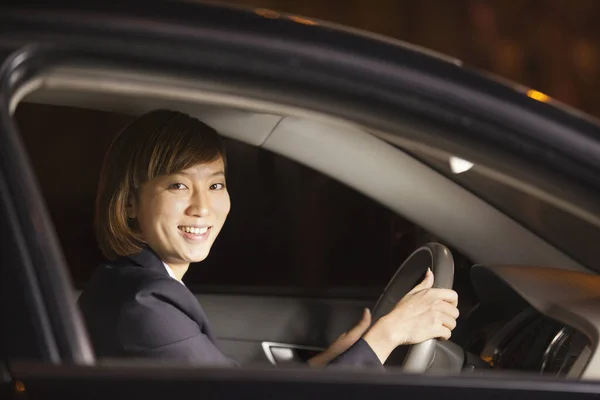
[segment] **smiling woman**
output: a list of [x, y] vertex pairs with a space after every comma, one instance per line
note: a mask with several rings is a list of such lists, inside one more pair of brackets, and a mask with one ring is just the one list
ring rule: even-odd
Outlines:
[[130, 123], [113, 141], [104, 160], [99, 183], [96, 203], [95, 226], [99, 246], [109, 262], [100, 266], [80, 298], [80, 304], [98, 354], [102, 356], [141, 356], [168, 359], [225, 363], [233, 362], [217, 350], [201, 309], [190, 291], [178, 284], [192, 262], [199, 262], [205, 259], [229, 212], [230, 202], [225, 183], [225, 159], [223, 145], [216, 131], [200, 121], [182, 113], [165, 110], [157, 110], [145, 114]]
[[[230, 207], [230, 200], [225, 181], [225, 154], [221, 140], [216, 131], [198, 120], [182, 113], [165, 110], [147, 112], [128, 125], [113, 141], [104, 160], [98, 188], [95, 225], [98, 242], [105, 257], [109, 260], [98, 268], [80, 298], [79, 302], [97, 353], [101, 357], [139, 357], [198, 364], [236, 364], [217, 348], [205, 314], [193, 294], [181, 281], [191, 263], [204, 261], [226, 220]], [[368, 312], [361, 324], [349, 335], [311, 361], [312, 365], [324, 364], [343, 353], [335, 362], [358, 364], [379, 364], [378, 358], [365, 341], [358, 339], [370, 324]]]
[[225, 184], [224, 161], [220, 155], [216, 160], [204, 163], [198, 163], [177, 173], [157, 177], [141, 185], [136, 196], [132, 196], [127, 212], [128, 219], [137, 223], [140, 231], [144, 233], [144, 241], [162, 256], [163, 261], [173, 270], [176, 277], [181, 280], [188, 268], [190, 263], [203, 261], [208, 255], [214, 241], [222, 228], [230, 209], [230, 199]]
[[[99, 245], [106, 258], [113, 259], [140, 251], [144, 243], [167, 256], [166, 263], [177, 263], [185, 256], [187, 264], [203, 260], [224, 223], [229, 211], [229, 199], [224, 182], [225, 163], [224, 148], [216, 131], [205, 124], [184, 114], [165, 110], [158, 110], [146, 114], [131, 123], [116, 137], [109, 150], [104, 161], [100, 179], [96, 204], [95, 226]], [[189, 253], [174, 241], [185, 232], [176, 228], [206, 225], [208, 218], [213, 219], [211, 241], [204, 241], [203, 256], [196, 255], [194, 260], [184, 254]], [[214, 207], [215, 214], [207, 212], [207, 207]], [[207, 191], [216, 192], [220, 195], [208, 195]], [[180, 257], [175, 254], [182, 251]]]
[[[180, 112], [159, 110], [146, 113], [128, 125], [114, 140], [104, 160], [98, 188], [95, 223], [98, 242], [108, 262], [102, 263], [81, 295], [79, 302], [97, 353], [101, 357], [139, 357], [199, 364], [236, 364], [219, 350], [204, 312], [194, 295], [181, 281], [191, 263], [201, 262], [206, 258], [230, 211], [230, 200], [225, 181], [225, 153], [219, 136], [216, 131], [198, 120]], [[310, 365], [341, 364], [380, 366], [398, 345], [419, 343], [432, 338], [449, 338], [458, 317], [456, 292], [446, 289], [432, 289], [433, 277], [431, 273], [409, 293], [387, 314], [371, 325], [370, 313], [366, 309], [360, 323], [333, 343], [328, 349], [307, 361]]]

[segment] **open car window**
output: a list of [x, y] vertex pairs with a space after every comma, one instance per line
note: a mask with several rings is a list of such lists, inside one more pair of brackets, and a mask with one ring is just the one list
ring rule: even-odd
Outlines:
[[[225, 139], [228, 163], [227, 182], [232, 201], [232, 211], [208, 258], [200, 264], [192, 266], [184, 279], [187, 285], [202, 291], [245, 291], [269, 293], [340, 294], [372, 298], [377, 295], [400, 264], [415, 248], [434, 238], [423, 229], [352, 189], [314, 170], [274, 153], [231, 139]], [[93, 233], [93, 211], [96, 188], [102, 159], [112, 139], [132, 117], [123, 114], [78, 108], [29, 103], [21, 103], [15, 117], [39, 181], [74, 281], [79, 288], [83, 287], [102, 258]]]

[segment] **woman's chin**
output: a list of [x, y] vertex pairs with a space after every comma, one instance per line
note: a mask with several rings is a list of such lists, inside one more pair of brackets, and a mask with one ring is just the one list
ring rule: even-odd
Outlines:
[[196, 263], [204, 261], [208, 256], [209, 255], [209, 251], [198, 251], [191, 254], [189, 254], [188, 258], [187, 258], [190, 263]]

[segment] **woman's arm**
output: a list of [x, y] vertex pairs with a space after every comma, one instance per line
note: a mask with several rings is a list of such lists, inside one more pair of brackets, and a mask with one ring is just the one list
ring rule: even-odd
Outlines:
[[[352, 349], [351, 348], [360, 341], [363, 335], [371, 325], [371, 315], [369, 309], [365, 309], [359, 323], [347, 332], [346, 332], [341, 335], [324, 351], [308, 360], [308, 364], [313, 367], [321, 367], [326, 365], [335, 360], [333, 363], [344, 363], [339, 356], [350, 350], [351, 354], [359, 351]], [[360, 357], [357, 353], [353, 358]], [[342, 357], [347, 362], [351, 362], [344, 357]], [[367, 351], [373, 352], [369, 348]], [[359, 345], [357, 346], [364, 347], [364, 345]], [[365, 352], [364, 348], [361, 352]], [[366, 345], [367, 349], [370, 346]]]
[[148, 283], [129, 301], [122, 307], [117, 327], [119, 340], [123, 350], [128, 356], [166, 360], [189, 363], [196, 365], [236, 365], [236, 363], [221, 352], [212, 341], [204, 314], [201, 310], [193, 317], [187, 313], [187, 294], [183, 293], [186, 289], [179, 283], [170, 279], [158, 279]]
[[433, 281], [433, 273], [429, 270], [424, 280], [403, 297], [392, 311], [381, 318], [371, 327], [371, 315], [366, 309], [361, 320], [353, 329], [343, 334], [326, 350], [308, 361], [310, 366], [323, 366], [329, 364], [369, 365], [374, 366], [383, 365], [393, 350], [400, 345], [420, 343], [429, 339], [436, 338], [447, 340], [455, 327], [458, 314], [456, 292], [446, 289], [432, 289]]
[[401, 345], [416, 344], [435, 338], [446, 340], [450, 338], [451, 332], [456, 326], [456, 320], [460, 314], [457, 307], [459, 297], [455, 291], [448, 289], [440, 289], [432, 288], [434, 279], [432, 271], [428, 270], [425, 278], [399, 301], [392, 311], [379, 319], [363, 337], [383, 364], [395, 348]]

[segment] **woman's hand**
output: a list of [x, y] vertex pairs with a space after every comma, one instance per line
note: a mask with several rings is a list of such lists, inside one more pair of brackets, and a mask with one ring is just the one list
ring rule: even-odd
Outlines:
[[369, 310], [365, 308], [361, 321], [349, 331], [342, 334], [324, 351], [308, 360], [308, 364], [313, 367], [318, 367], [327, 365], [332, 360], [352, 346], [357, 341], [358, 341], [369, 327], [371, 323], [371, 315]]
[[393, 310], [378, 320], [369, 331], [365, 334], [364, 339], [374, 351], [383, 364], [391, 353], [398, 345], [415, 344], [420, 343], [432, 338], [449, 339], [452, 331], [456, 326], [456, 320], [459, 314], [457, 307], [458, 297], [455, 291], [448, 289], [432, 289], [434, 279], [432, 271], [428, 270], [424, 280], [416, 286], [399, 301]]

